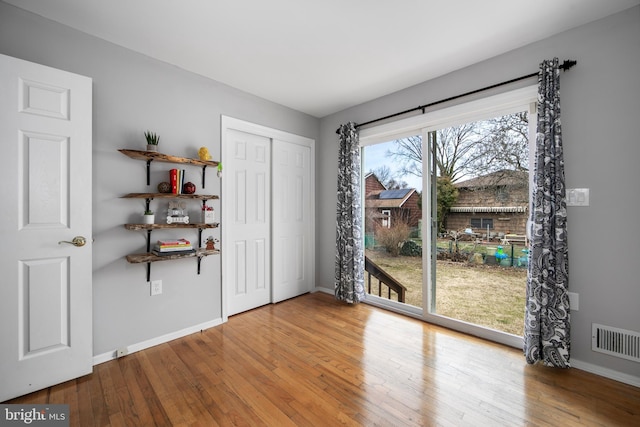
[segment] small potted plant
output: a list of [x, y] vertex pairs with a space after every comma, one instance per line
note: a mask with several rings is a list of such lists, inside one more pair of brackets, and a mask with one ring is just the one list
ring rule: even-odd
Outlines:
[[146, 210], [142, 216], [144, 225], [145, 224], [154, 224], [155, 222], [155, 217], [154, 212], [150, 210]]
[[152, 151], [156, 152], [160, 137], [155, 133], [154, 133], [147, 131], [144, 134], [145, 137], [147, 142], [147, 146], [146, 150], [148, 151]]

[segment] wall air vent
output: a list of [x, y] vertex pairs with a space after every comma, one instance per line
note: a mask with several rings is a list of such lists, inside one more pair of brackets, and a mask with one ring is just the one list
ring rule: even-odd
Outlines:
[[597, 324], [592, 324], [592, 350], [633, 361], [640, 362], [640, 332], [636, 332]]

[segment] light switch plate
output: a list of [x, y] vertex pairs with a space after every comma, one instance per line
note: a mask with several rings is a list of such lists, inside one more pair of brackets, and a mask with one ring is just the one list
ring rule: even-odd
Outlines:
[[589, 188], [574, 188], [572, 189], [567, 189], [566, 194], [567, 206], [589, 206]]
[[569, 299], [570, 303], [570, 309], [573, 311], [579, 311], [579, 295], [578, 293], [568, 292]]

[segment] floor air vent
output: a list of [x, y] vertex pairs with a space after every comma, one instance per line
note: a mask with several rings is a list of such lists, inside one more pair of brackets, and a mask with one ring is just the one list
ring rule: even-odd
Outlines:
[[596, 324], [592, 324], [592, 350], [630, 360], [640, 362], [640, 333], [632, 331]]

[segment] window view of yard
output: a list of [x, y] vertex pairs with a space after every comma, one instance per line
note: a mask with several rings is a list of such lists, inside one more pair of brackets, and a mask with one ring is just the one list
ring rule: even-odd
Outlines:
[[[437, 313], [452, 318], [521, 336], [523, 332], [526, 273], [526, 268], [506, 267], [497, 265], [475, 264], [466, 261], [458, 262], [439, 260], [436, 267], [438, 276], [437, 295]], [[422, 257], [402, 256], [393, 257], [384, 249], [368, 249], [364, 254], [401, 283], [407, 287], [405, 303], [422, 308]], [[378, 279], [371, 278], [372, 293], [377, 295]], [[387, 295], [387, 287], [382, 284], [382, 295]], [[365, 281], [368, 285], [368, 276], [365, 271]]]
[[[371, 294], [423, 308], [423, 296], [427, 282], [423, 276], [432, 273], [432, 295], [434, 302], [430, 312], [519, 336], [523, 333], [526, 272], [528, 257], [526, 233], [529, 199], [528, 154], [528, 119], [526, 111], [430, 132], [426, 150], [430, 150], [434, 161], [428, 166], [426, 151], [423, 164], [423, 138], [419, 135], [364, 148], [365, 192], [365, 251], [366, 259], [365, 284]], [[423, 272], [422, 257], [428, 252], [423, 246], [423, 210], [432, 205], [433, 235], [438, 237], [431, 244], [431, 253], [437, 256], [429, 272]], [[423, 200], [422, 174], [431, 174], [433, 200]]]

